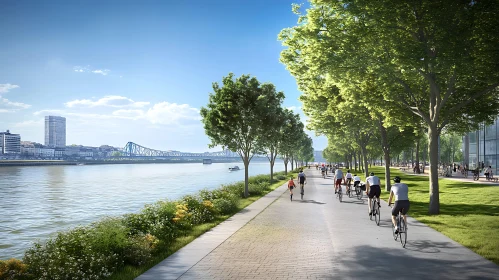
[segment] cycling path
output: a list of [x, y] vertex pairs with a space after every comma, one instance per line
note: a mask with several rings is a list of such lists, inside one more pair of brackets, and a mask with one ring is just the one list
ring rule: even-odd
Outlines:
[[337, 200], [332, 191], [332, 177], [323, 179], [316, 170], [306, 170], [308, 181], [303, 202], [298, 196], [291, 202], [285, 184], [277, 189], [228, 220], [197, 239], [136, 279], [338, 279], [496, 279], [499, 274], [499, 267], [425, 225], [409, 218], [408, 242], [404, 250], [400, 243], [393, 240], [388, 205], [382, 201], [380, 226], [369, 220], [365, 198], [361, 200], [344, 196], [342, 204]]

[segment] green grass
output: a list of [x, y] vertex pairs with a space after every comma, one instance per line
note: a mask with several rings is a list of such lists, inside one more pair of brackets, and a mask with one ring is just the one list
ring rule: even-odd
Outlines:
[[[439, 179], [440, 201], [440, 215], [428, 215], [429, 197], [429, 176], [414, 176], [406, 174], [392, 167], [391, 172], [391, 178], [398, 175], [402, 178], [402, 182], [409, 185], [409, 197], [411, 204], [409, 215], [470, 249], [476, 253], [499, 265], [499, 186], [495, 186], [455, 181], [443, 178]], [[384, 167], [372, 167], [371, 169], [382, 181], [382, 190], [384, 185]], [[381, 197], [388, 202], [389, 193], [384, 191]]]
[[[232, 215], [226, 215], [224, 216], [218, 216], [215, 221], [195, 226], [183, 236], [178, 238], [169, 246], [165, 248], [148, 263], [139, 267], [133, 266], [127, 266], [122, 270], [113, 274], [109, 279], [114, 280], [132, 280], [137, 277], [185, 246], [204, 233], [216, 226], [230, 217]], [[252, 196], [239, 200], [238, 208], [241, 210], [262, 197], [263, 196]], [[284, 179], [271, 185], [270, 190], [274, 190], [288, 180]], [[288, 172], [287, 177], [293, 176], [296, 177], [297, 173]]]

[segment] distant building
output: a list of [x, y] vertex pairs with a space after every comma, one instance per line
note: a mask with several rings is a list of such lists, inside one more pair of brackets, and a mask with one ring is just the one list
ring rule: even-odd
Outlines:
[[314, 161], [318, 163], [326, 163], [327, 161], [328, 160], [324, 159], [322, 155], [323, 151], [321, 150], [319, 151], [314, 151]]
[[45, 145], [49, 147], [66, 147], [66, 120], [64, 117], [56, 116], [45, 116]]
[[498, 177], [499, 168], [498, 164], [499, 160], [499, 116], [492, 125], [486, 126], [481, 125], [480, 130], [467, 133], [463, 138], [463, 145], [462, 149], [463, 155], [463, 164], [468, 164], [468, 168], [473, 169], [479, 167], [481, 168], [482, 161], [484, 166], [491, 166], [494, 177]]
[[8, 129], [6, 132], [0, 132], [0, 153], [5, 154], [19, 154], [21, 151], [21, 138], [19, 134], [11, 134]]

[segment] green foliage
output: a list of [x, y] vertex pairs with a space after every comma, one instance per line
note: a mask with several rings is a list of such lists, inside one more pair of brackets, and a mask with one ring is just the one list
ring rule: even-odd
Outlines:
[[[236, 213], [240, 208], [241, 200], [244, 207], [250, 200], [242, 200], [243, 196], [242, 188], [243, 182], [233, 183], [214, 190], [201, 190], [197, 195], [187, 195], [176, 201], [163, 200], [145, 206], [139, 213], [129, 214], [116, 218], [107, 218], [87, 226], [80, 226], [65, 232], [59, 232], [56, 237], [50, 239], [43, 243], [36, 243], [26, 251], [22, 262], [18, 260], [0, 261], [0, 279], [106, 279], [115, 272], [125, 267], [141, 266], [154, 259], [181, 237], [188, 236], [197, 225], [205, 225], [223, 216]], [[255, 196], [262, 195], [270, 191], [270, 179], [268, 175], [260, 175], [249, 178], [251, 195]]]
[[13, 280], [17, 279], [21, 280], [26, 279], [31, 279], [31, 277], [28, 273], [28, 268], [26, 264], [24, 264], [21, 260], [13, 259], [14, 258], [4, 261], [0, 260], [0, 280]]

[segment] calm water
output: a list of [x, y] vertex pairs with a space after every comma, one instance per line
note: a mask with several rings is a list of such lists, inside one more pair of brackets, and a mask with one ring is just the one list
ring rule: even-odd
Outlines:
[[[33, 241], [45, 239], [56, 231], [63, 230], [79, 225], [85, 225], [104, 217], [139, 211], [145, 204], [154, 202], [164, 198], [175, 199], [185, 194], [192, 194], [203, 188], [214, 189], [223, 184], [244, 180], [244, 170], [229, 172], [227, 168], [236, 165], [243, 169], [243, 163], [216, 163], [209, 165], [198, 163], [186, 164], [135, 164], [113, 165], [10, 167], [0, 167], [0, 259], [21, 258], [25, 250], [30, 247]], [[250, 162], [249, 176], [270, 173], [269, 162]], [[278, 171], [285, 170], [282, 162], [277, 162], [273, 170]]]

